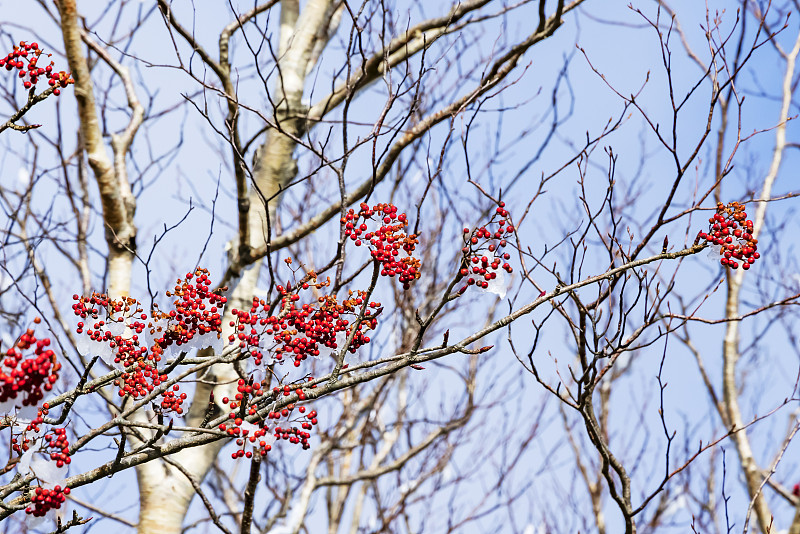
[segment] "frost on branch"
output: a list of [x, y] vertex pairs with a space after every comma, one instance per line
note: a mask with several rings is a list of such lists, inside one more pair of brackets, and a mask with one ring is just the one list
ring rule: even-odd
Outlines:
[[50, 457], [48, 453], [39, 451], [36, 447], [30, 447], [21, 457], [18, 465], [17, 472], [22, 475], [32, 474], [36, 478], [42, 483], [42, 487], [49, 488], [63, 484], [65, 477], [62, 469], [63, 465], [59, 466], [57, 462], [51, 461]]
[[498, 270], [483, 288], [485, 292], [497, 294], [501, 299], [505, 297], [507, 290], [505, 275], [503, 271]]

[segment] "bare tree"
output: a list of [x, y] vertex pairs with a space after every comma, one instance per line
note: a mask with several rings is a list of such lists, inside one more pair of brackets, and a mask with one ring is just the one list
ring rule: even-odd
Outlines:
[[[93, 520], [147, 534], [190, 531], [255, 532], [681, 532], [800, 531], [800, 500], [790, 478], [797, 459], [797, 287], [793, 257], [795, 193], [781, 164], [791, 158], [800, 29], [786, 6], [743, 1], [734, 13], [650, 1], [608, 8], [586, 0], [463, 1], [450, 4], [323, 0], [193, 4], [177, 1], [88, 3], [39, 1], [25, 13], [9, 14], [0, 36], [14, 56], [5, 85], [4, 165], [0, 305], [6, 351], [3, 436], [9, 452], [0, 487], [0, 519], [13, 526], [67, 498], [76, 513], [56, 519], [59, 533]], [[51, 51], [66, 71], [49, 90], [36, 89], [36, 50]], [[624, 35], [628, 49], [607, 52]], [[749, 374], [744, 362], [766, 368]]]

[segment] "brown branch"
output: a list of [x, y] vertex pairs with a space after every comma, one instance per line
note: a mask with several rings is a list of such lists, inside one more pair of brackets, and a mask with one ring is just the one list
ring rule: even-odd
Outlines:
[[55, 89], [55, 85], [38, 94], [35, 94], [35, 87], [29, 90], [27, 102], [4, 123], [0, 127], [0, 133], [9, 128], [18, 131], [25, 132], [40, 127], [41, 125], [36, 124], [21, 126], [15, 123], [20, 119], [35, 105], [43, 101], [52, 94]]
[[241, 527], [241, 534], [249, 534], [251, 526], [255, 495], [258, 483], [260, 480], [260, 475], [261, 457], [259, 453], [255, 452], [250, 465], [250, 471], [248, 480], [244, 494], [244, 506], [242, 514]]

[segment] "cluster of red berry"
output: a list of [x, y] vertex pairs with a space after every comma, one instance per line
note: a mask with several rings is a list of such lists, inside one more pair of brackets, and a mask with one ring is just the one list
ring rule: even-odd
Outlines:
[[[229, 414], [230, 424], [222, 423], [218, 426], [219, 430], [225, 432], [231, 437], [236, 439], [236, 443], [239, 448], [231, 454], [232, 459], [236, 459], [244, 457], [252, 459], [253, 451], [245, 451], [245, 439], [263, 458], [271, 449], [271, 443], [275, 440], [268, 438], [269, 430], [265, 422], [258, 425], [249, 423], [240, 417], [236, 411], [231, 411]], [[230, 406], [233, 410], [239, 405], [235, 402], [230, 402]], [[248, 411], [255, 414], [256, 407], [253, 404]], [[260, 396], [257, 390], [253, 396], [256, 397]], [[236, 396], [242, 401], [241, 392]], [[228, 399], [224, 398], [222, 403], [227, 404]]]
[[[33, 432], [37, 434], [41, 431], [40, 427], [44, 422], [44, 416], [49, 414], [49, 403], [45, 402], [42, 407], [38, 409], [36, 417], [31, 420], [25, 428], [25, 432]], [[22, 444], [22, 452], [28, 449], [27, 444]], [[21, 452], [19, 449], [15, 448], [16, 452]]]
[[[246, 403], [248, 399], [258, 399], [266, 395], [262, 388], [263, 384], [251, 379], [249, 383], [243, 379], [239, 379], [237, 383], [237, 392], [232, 402], [228, 397], [223, 397], [222, 403], [229, 406], [231, 410], [236, 410]], [[255, 415], [257, 409], [255, 403], [248, 407], [247, 415]]]
[[[162, 338], [156, 340], [157, 344], [164, 347], [174, 343], [178, 346], [189, 343], [195, 335], [213, 334], [219, 336], [221, 331], [222, 317], [219, 313], [227, 302], [227, 298], [213, 292], [207, 270], [198, 267], [194, 274], [187, 272], [185, 280], [178, 280], [172, 293], [166, 292], [167, 297], [177, 297], [173, 303], [175, 308], [168, 315], [172, 328], [167, 329]], [[227, 288], [223, 287], [219, 290], [224, 292]]]
[[[382, 265], [380, 275], [392, 277], [397, 276], [405, 290], [409, 289], [410, 283], [420, 277], [420, 261], [412, 256], [419, 238], [413, 234], [406, 234], [404, 228], [409, 224], [405, 213], [398, 213], [397, 207], [391, 204], [377, 204], [371, 208], [365, 203], [361, 203], [359, 213], [350, 208], [341, 221], [345, 229], [345, 236], [350, 238], [356, 246], [361, 246], [365, 240], [369, 243], [372, 257]], [[366, 221], [372, 221], [374, 216], [381, 225], [375, 231], [370, 231]], [[399, 258], [401, 248], [408, 256]]]
[[179, 415], [183, 413], [182, 403], [187, 399], [187, 393], [178, 393], [180, 388], [178, 384], [174, 384], [171, 389], [164, 391], [160, 405], [163, 412], [172, 411]]
[[[41, 431], [41, 427], [44, 423], [44, 416], [49, 413], [49, 403], [43, 403], [42, 407], [37, 411], [37, 416], [28, 423], [23, 432], [16, 435], [12, 432], [10, 443], [12, 451], [22, 455], [34, 446], [38, 440], [38, 436]], [[66, 429], [62, 428], [54, 428], [44, 436], [45, 447], [50, 449], [49, 456], [51, 460], [55, 461], [58, 468], [63, 467], [71, 462], [69, 454], [69, 442], [66, 435]], [[35, 436], [32, 438], [29, 432]]]
[[[0, 403], [16, 398], [20, 395], [24, 395], [20, 402], [21, 406], [35, 406], [42, 400], [44, 395], [43, 391], [50, 391], [57, 380], [61, 364], [56, 361], [55, 353], [47, 348], [51, 343], [49, 338], [37, 338], [32, 328], [26, 330], [12, 347], [6, 350], [0, 370]], [[32, 354], [26, 356], [25, 351], [33, 348]], [[38, 324], [41, 320], [37, 318], [33, 321]]]
[[51, 433], [46, 434], [44, 438], [47, 447], [51, 449], [50, 455], [50, 459], [56, 462], [56, 466], [60, 468], [67, 464], [69, 464], [71, 460], [69, 456], [69, 442], [66, 435], [66, 428], [53, 428]]
[[743, 269], [748, 270], [755, 261], [760, 258], [757, 248], [758, 240], [753, 237], [753, 221], [749, 220], [743, 204], [734, 201], [727, 204], [718, 203], [714, 216], [709, 219], [709, 231], [698, 233], [698, 240], [705, 240], [705, 244], [713, 246], [719, 251], [721, 265], [737, 269], [740, 261]]
[[[92, 320], [89, 324], [78, 322], [77, 333], [86, 335], [94, 344], [89, 350], [106, 351], [105, 355], [124, 369], [115, 383], [121, 397], [129, 396], [135, 399], [145, 396], [169, 378], [156, 368], [167, 349], [186, 350], [201, 346], [196, 341], [220, 341], [222, 310], [228, 299], [211, 291], [211, 282], [205, 269], [198, 269], [178, 282], [167, 296], [174, 297], [174, 309], [167, 313], [154, 309], [148, 315], [137, 300], [130, 298], [115, 300], [97, 292], [88, 297], [74, 296], [73, 313], [80, 318]], [[367, 296], [362, 291], [339, 303], [335, 296], [320, 297], [314, 304], [299, 305], [300, 292], [312, 288], [321, 289], [331, 282], [316, 283], [316, 275], [312, 272], [294, 288], [289, 284], [277, 288], [281, 298], [281, 310], [278, 315], [267, 316], [270, 304], [255, 298], [249, 311], [232, 310], [235, 320], [229, 324], [235, 330], [226, 340], [251, 354], [256, 366], [261, 365], [264, 355], [260, 346], [263, 336], [270, 336], [274, 343], [269, 350], [279, 362], [289, 354], [296, 367], [309, 356], [319, 356], [320, 346], [337, 347], [337, 334], [348, 333], [351, 326], [349, 318], [356, 317]], [[308, 447], [309, 432], [316, 423], [316, 412], [297, 428], [275, 430], [275, 435], [269, 435], [266, 423], [259, 427], [241, 419], [254, 416], [267, 397], [262, 383], [240, 379], [234, 400], [224, 397], [221, 402], [230, 408], [230, 422], [222, 424], [219, 428], [238, 440], [241, 449], [234, 453], [236, 457], [251, 457], [253, 453], [243, 448], [248, 443], [265, 456], [275, 439], [285, 439]], [[183, 414], [182, 403], [188, 398], [177, 383], [162, 393], [161, 410]], [[378, 325], [372, 310], [366, 310], [350, 348], [352, 352], [370, 340], [365, 331]], [[267, 419], [288, 418], [296, 406], [292, 404], [278, 412], [270, 413]], [[301, 387], [287, 385], [283, 391], [285, 395], [296, 392], [300, 401], [306, 399]], [[380, 308], [380, 303], [368, 303], [371, 308]], [[275, 399], [282, 390], [274, 389]], [[306, 408], [301, 406], [299, 412], [304, 413]]]
[[[316, 410], [312, 410], [306, 415], [306, 406], [298, 406], [297, 409], [301, 416], [302, 423], [300, 424], [300, 428], [293, 426], [289, 428], [284, 428], [276, 426], [274, 430], [274, 435], [276, 439], [286, 440], [293, 444], [300, 444], [304, 450], [310, 449], [310, 445], [308, 441], [310, 437], [310, 433], [305, 431], [311, 431], [314, 425], [318, 425], [317, 414]], [[292, 385], [286, 384], [282, 388], [274, 387], [272, 391], [276, 399], [282, 393], [285, 397], [295, 393], [300, 401], [306, 400], [305, 391], [298, 384]], [[273, 411], [269, 412], [267, 418], [272, 419], [289, 418], [292, 414], [296, 404], [290, 403], [279, 412]], [[313, 381], [313, 377], [309, 376], [307, 381]], [[311, 385], [310, 388], [314, 389], [317, 385]]]
[[70, 488], [57, 485], [51, 489], [39, 487], [35, 489], [34, 494], [31, 500], [31, 506], [26, 507], [26, 513], [38, 517], [43, 517], [50, 509], [58, 509], [65, 501], [70, 492]]
[[[293, 444], [300, 444], [304, 450], [308, 450], [310, 447], [309, 438], [310, 440], [310, 433], [301, 430], [294, 426], [290, 428], [275, 427], [275, 436], [280, 439], [288, 441]], [[304, 427], [306, 426], [311, 427], [310, 423], [303, 423]], [[312, 419], [309, 414], [309, 419]]]
[[[139, 347], [138, 337], [144, 329], [146, 325], [137, 321], [135, 316], [143, 311], [137, 300], [128, 297], [118, 300], [114, 300], [104, 293], [92, 293], [88, 298], [74, 294], [72, 299], [76, 302], [72, 305], [73, 313], [78, 317], [84, 320], [90, 318], [96, 322], [87, 326], [82, 320], [77, 323], [76, 333], [85, 335], [92, 341], [103, 344], [107, 344], [113, 353], [125, 355], [132, 354], [136, 357], [146, 357], [147, 347]], [[130, 337], [125, 337], [121, 335], [125, 328], [129, 328], [136, 333]], [[106, 315], [106, 320], [99, 319], [102, 311]], [[118, 356], [115, 363], [121, 363], [123, 359]], [[143, 320], [147, 319], [147, 314], [140, 314]], [[127, 319], [132, 319], [129, 325]]]
[[[156, 367], [168, 347], [191, 349], [204, 340], [212, 346], [221, 339], [221, 312], [227, 298], [211, 291], [208, 270], [198, 268], [194, 273], [187, 273], [185, 280], [178, 280], [173, 291], [166, 294], [170, 297], [176, 297], [173, 303], [174, 309], [166, 313], [155, 308], [147, 315], [137, 300], [130, 298], [115, 300], [104, 294], [94, 293], [89, 298], [74, 295], [73, 313], [83, 319], [91, 318], [97, 322], [87, 326], [82, 321], [77, 324], [77, 334], [85, 333], [92, 341], [100, 344], [113, 355], [113, 362], [123, 366], [124, 371], [114, 383], [120, 387], [119, 393], [121, 397], [129, 396], [135, 399], [145, 396], [169, 378], [165, 374], [161, 374]], [[183, 414], [182, 404], [187, 398], [186, 394], [178, 393], [180, 387], [176, 384], [169, 390], [163, 392], [161, 406], [163, 410]], [[106, 320], [99, 319], [102, 312]]]
[[[244, 423], [239, 417], [234, 420], [240, 425], [228, 429], [228, 434], [236, 438], [236, 444], [239, 448], [230, 455], [234, 459], [244, 458], [251, 459], [254, 451], [246, 450], [245, 447], [248, 443], [260, 456], [265, 457], [272, 448], [271, 443], [275, 441], [268, 437], [268, 430], [253, 424], [253, 428], [240, 428]], [[224, 427], [224, 424], [219, 427]]]
[[[19, 46], [14, 46], [13, 50], [4, 58], [0, 58], [0, 67], [5, 67], [7, 71], [17, 70], [19, 78], [23, 79], [23, 84], [26, 89], [30, 89], [36, 85], [40, 79], [46, 78], [50, 87], [55, 87], [52, 94], [59, 95], [61, 89], [74, 82], [70, 74], [63, 71], [57, 72], [53, 70], [54, 61], [43, 67], [38, 65], [39, 59], [44, 54], [37, 43], [28, 43], [20, 40]], [[48, 58], [51, 54], [45, 54]]]
[[[363, 319], [358, 324], [348, 349], [352, 353], [372, 340], [366, 332], [377, 327], [377, 312], [381, 307], [380, 302], [367, 302], [367, 293], [362, 291], [349, 292], [348, 297], [340, 302], [335, 295], [320, 296], [312, 303], [300, 303], [301, 293], [311, 288], [320, 289], [329, 285], [329, 281], [317, 283], [314, 272], [295, 285], [278, 286], [277, 291], [281, 297], [279, 314], [267, 315], [271, 304], [255, 298], [249, 311], [232, 310], [236, 320], [229, 323], [234, 330], [227, 340], [231, 343], [239, 342], [240, 348], [251, 353], [255, 365], [260, 366], [264, 357], [261, 346], [262, 338], [267, 337], [272, 341], [269, 352], [278, 362], [291, 360], [296, 368], [309, 357], [319, 357], [321, 348], [336, 349], [353, 328], [352, 321], [358, 318], [361, 308], [367, 304]], [[265, 393], [260, 382], [250, 383], [240, 380], [235, 399], [223, 398], [222, 403], [230, 407], [230, 422], [221, 424], [219, 428], [236, 438], [240, 449], [231, 454], [234, 458], [251, 457], [252, 453], [244, 449], [248, 442], [263, 456], [270, 450], [272, 441], [263, 439], [269, 433], [266, 423], [257, 428], [243, 428], [240, 407], [248, 398], [252, 400], [245, 415], [256, 415], [256, 404], [264, 398]], [[299, 425], [288, 428], [275, 427], [273, 437], [301, 445], [305, 449], [309, 448], [309, 432], [317, 422], [317, 411], [311, 411]], [[298, 400], [305, 400], [305, 392], [301, 387], [288, 385], [273, 388], [273, 396], [297, 394]], [[296, 407], [293, 403], [278, 411], [269, 412], [267, 420], [288, 419]], [[296, 408], [302, 415], [307, 410], [304, 405]]]
[[[135, 399], [146, 395], [166, 380], [167, 376], [159, 373], [154, 364], [161, 360], [162, 348], [156, 344], [152, 347], [140, 343], [140, 336], [148, 325], [138, 320], [146, 321], [148, 318], [137, 301], [129, 298], [118, 300], [112, 299], [105, 294], [94, 293], [89, 297], [74, 295], [73, 313], [83, 319], [91, 318], [96, 321], [88, 326], [78, 321], [76, 332], [85, 335], [100, 346], [93, 347], [94, 351], [106, 354], [103, 359], [108, 363], [112, 361], [123, 366], [124, 371], [114, 384], [120, 387], [119, 397], [129, 396]], [[106, 320], [99, 319], [101, 311], [106, 316]], [[125, 328], [131, 329], [127, 334]]]
[[[305, 282], [296, 286], [278, 286], [278, 292], [282, 295], [280, 314], [264, 317], [259, 315], [259, 308], [263, 311], [269, 310], [269, 303], [255, 298], [249, 311], [233, 310], [237, 320], [230, 323], [237, 333], [229, 335], [229, 340], [232, 344], [238, 339], [241, 347], [250, 351], [256, 365], [260, 365], [263, 355], [259, 347], [261, 335], [272, 336], [274, 345], [271, 350], [276, 360], [282, 361], [285, 355], [293, 359], [294, 367], [299, 367], [309, 356], [316, 357], [320, 356], [320, 346], [334, 349], [338, 348], [337, 334], [350, 334], [351, 320], [358, 317], [360, 310], [367, 298], [366, 291], [349, 292], [349, 297], [340, 303], [335, 295], [320, 296], [315, 303], [297, 304], [300, 298], [299, 291], [314, 286], [319, 288], [326, 284], [309, 284]], [[366, 335], [367, 330], [377, 328], [377, 314], [372, 312], [381, 308], [380, 302], [368, 302], [364, 319], [360, 321], [348, 350], [353, 354], [360, 347], [370, 342], [370, 337]]]
[[[69, 455], [69, 442], [66, 435], [66, 429], [62, 428], [52, 428], [50, 432], [44, 435], [44, 440], [46, 443], [46, 447], [53, 450], [49, 453], [51, 460], [55, 461], [59, 468], [71, 462]], [[44, 422], [44, 416], [49, 413], [49, 404], [45, 402], [42, 407], [38, 409], [37, 416], [28, 423], [23, 433], [25, 436], [29, 431], [38, 435]], [[17, 436], [12, 435], [11, 446], [13, 451], [22, 454], [30, 449], [36, 439], [24, 438], [20, 441]]]
[[[95, 293], [88, 297], [74, 296], [73, 313], [90, 323], [78, 322], [77, 333], [84, 334], [93, 344], [87, 348], [104, 355], [106, 360], [123, 366], [123, 371], [115, 382], [122, 397], [142, 398], [169, 379], [156, 368], [166, 349], [189, 350], [211, 340], [220, 342], [222, 311], [227, 299], [213, 292], [207, 270], [198, 269], [178, 282], [168, 297], [175, 297], [173, 310], [165, 313], [157, 309], [145, 314], [138, 300], [130, 298], [115, 300], [104, 294]], [[338, 349], [346, 336], [354, 336], [348, 348], [351, 353], [371, 341], [366, 332], [375, 328], [382, 304], [369, 301], [365, 291], [350, 292], [341, 302], [336, 295], [321, 295], [310, 303], [301, 304], [301, 292], [311, 289], [319, 290], [329, 285], [331, 281], [317, 282], [316, 273], [309, 272], [300, 282], [277, 287], [280, 299], [279, 313], [270, 316], [271, 304], [255, 298], [249, 311], [233, 310], [232, 332], [226, 340], [252, 355], [255, 366], [260, 366], [266, 351], [279, 362], [291, 360], [296, 368], [310, 356], [317, 357], [323, 347]], [[230, 408], [229, 421], [218, 427], [235, 438], [241, 448], [234, 453], [235, 457], [251, 457], [253, 452], [245, 450], [245, 445], [251, 445], [255, 452], [265, 455], [275, 440], [282, 439], [309, 448], [310, 431], [317, 422], [317, 413], [313, 410], [306, 416], [306, 407], [293, 404], [268, 414], [266, 421], [290, 418], [295, 409], [302, 415], [298, 424], [287, 428], [275, 426], [271, 434], [265, 421], [258, 426], [243, 419], [256, 417], [259, 406], [282, 395], [296, 394], [299, 402], [306, 399], [302, 384], [287, 385], [273, 389], [270, 395], [264, 390], [265, 384], [252, 379], [240, 381], [235, 399], [223, 398], [222, 403]], [[410, 256], [418, 240], [401, 231], [408, 221], [393, 206], [380, 204], [370, 210], [365, 204], [357, 217], [351, 210], [351, 220], [368, 219], [375, 215], [383, 216], [383, 225], [375, 232], [367, 232], [365, 226], [359, 225], [359, 234], [370, 241], [373, 257], [382, 265], [382, 275], [398, 276], [405, 286], [419, 275], [419, 261]], [[186, 395], [177, 384], [162, 393], [161, 409], [181, 414]], [[273, 343], [262, 349], [262, 341], [266, 336]], [[401, 248], [409, 257], [397, 260]], [[365, 317], [358, 320], [362, 309]]]
[[510, 274], [514, 270], [508, 262], [511, 255], [507, 252], [500, 252], [507, 244], [506, 237], [515, 231], [509, 212], [505, 208], [505, 203], [500, 201], [489, 223], [474, 230], [463, 228], [464, 243], [462, 264], [459, 273], [460, 277], [467, 277], [466, 284], [458, 292], [463, 293], [470, 284], [485, 289], [489, 286], [489, 282], [497, 277], [497, 271], [501, 268]]
[[[264, 421], [257, 424], [249, 423], [242, 418], [241, 406], [250, 403], [246, 411], [247, 416], [256, 415], [258, 402], [265, 400], [266, 394], [261, 383], [239, 379], [235, 401], [225, 397], [220, 400], [232, 410], [228, 415], [230, 422], [218, 425], [220, 430], [235, 438], [238, 449], [231, 454], [232, 458], [251, 458], [254, 452], [266, 457], [276, 439], [283, 439], [295, 444], [299, 444], [305, 449], [310, 448], [309, 439], [311, 434], [305, 430], [312, 430], [317, 423], [317, 412], [313, 410], [304, 417], [308, 420], [301, 423], [302, 431], [296, 427], [286, 428], [276, 426], [270, 435], [268, 423]], [[271, 399], [276, 400], [282, 392], [285, 397], [296, 392], [299, 402], [306, 399], [305, 393], [300, 384], [288, 385], [281, 387], [273, 387]], [[267, 420], [289, 418], [295, 408], [295, 404], [291, 403], [279, 411], [268, 412]], [[300, 414], [305, 414], [306, 406], [296, 407]], [[254, 451], [244, 450], [249, 445]], [[313, 380], [312, 376], [307, 380]]]

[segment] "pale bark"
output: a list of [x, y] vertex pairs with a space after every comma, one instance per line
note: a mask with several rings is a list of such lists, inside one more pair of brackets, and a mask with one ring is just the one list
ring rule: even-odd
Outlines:
[[798, 504], [796, 508], [794, 517], [791, 526], [789, 530], [789, 534], [800, 534], [800, 504]]
[[67, 59], [75, 81], [74, 88], [80, 123], [80, 135], [89, 163], [97, 182], [101, 199], [107, 244], [109, 249], [107, 268], [107, 292], [113, 298], [129, 295], [133, 261], [135, 257], [136, 228], [133, 220], [136, 204], [127, 179], [125, 157], [137, 129], [143, 118], [143, 110], [136, 99], [132, 83], [126, 78], [124, 70], [115, 69], [123, 78], [129, 103], [133, 113], [130, 124], [122, 134], [113, 138], [114, 162], [110, 158], [103, 142], [95, 100], [93, 84], [84, 51], [76, 4], [75, 0], [60, 0], [59, 5], [61, 16], [61, 27]]

